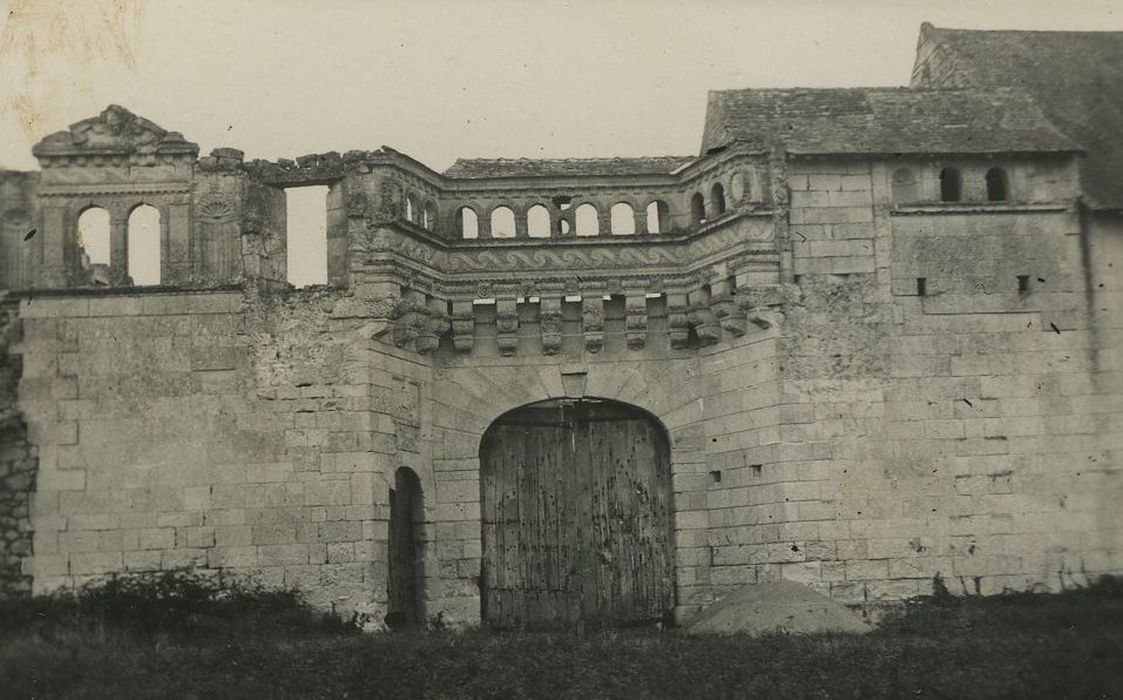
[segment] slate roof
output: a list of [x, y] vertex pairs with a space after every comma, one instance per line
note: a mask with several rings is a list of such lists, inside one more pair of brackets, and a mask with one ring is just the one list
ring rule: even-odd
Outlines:
[[658, 156], [657, 157], [615, 158], [533, 159], [459, 159], [443, 173], [446, 177], [458, 179], [590, 176], [666, 175], [695, 160], [694, 156]]
[[723, 90], [709, 92], [702, 153], [738, 141], [759, 149], [778, 145], [793, 153], [821, 154], [950, 153], [981, 153], [1079, 150], [1076, 144], [1051, 125], [1029, 94], [1017, 88], [916, 90], [903, 88], [812, 88]]
[[[1084, 189], [1094, 207], [1123, 209], [1123, 32], [1025, 31], [995, 31], [944, 29], [925, 23], [921, 29], [921, 44], [932, 43], [942, 47], [955, 71], [926, 80], [982, 87], [1016, 85], [1030, 92], [1050, 120], [1088, 153], [1081, 170]], [[924, 87], [926, 77], [914, 72], [913, 86]]]

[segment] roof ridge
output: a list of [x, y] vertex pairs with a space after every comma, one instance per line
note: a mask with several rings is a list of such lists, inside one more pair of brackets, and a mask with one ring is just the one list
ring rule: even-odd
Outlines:
[[924, 25], [928, 25], [928, 31], [934, 32], [951, 33], [1007, 34], [1030, 34], [1053, 35], [1118, 35], [1123, 36], [1123, 30], [1051, 30], [1029, 29], [989, 29], [967, 28], [939, 27], [935, 26], [930, 23], [926, 22], [921, 25], [924, 31]]

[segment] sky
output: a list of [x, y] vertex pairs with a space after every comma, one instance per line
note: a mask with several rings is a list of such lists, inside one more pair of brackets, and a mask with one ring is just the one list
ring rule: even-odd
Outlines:
[[1120, 0], [1008, 1], [914, 0], [758, 1], [612, 0], [607, 2], [416, 0], [0, 0], [0, 99], [0, 167], [36, 168], [28, 150], [37, 139], [117, 103], [200, 144], [203, 154], [218, 146], [234, 146], [254, 157], [274, 159], [330, 150], [371, 149], [387, 144], [441, 170], [460, 157], [583, 157], [697, 153], [707, 90], [745, 87], [906, 85], [921, 21], [954, 28], [1123, 29], [1123, 4]]
[[921, 21], [957, 28], [1123, 30], [1123, 0], [739, 0], [525, 0], [0, 0], [0, 121], [0, 168], [35, 169], [29, 148], [39, 139], [117, 103], [199, 144], [203, 155], [220, 146], [240, 148], [250, 158], [296, 157], [308, 153], [392, 146], [441, 171], [459, 157], [585, 157], [695, 154], [699, 149], [707, 90], [750, 87], [907, 85]]

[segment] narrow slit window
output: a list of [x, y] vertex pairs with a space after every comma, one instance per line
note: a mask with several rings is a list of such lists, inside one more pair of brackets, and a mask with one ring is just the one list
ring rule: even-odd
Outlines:
[[920, 277], [922, 278], [916, 278], [916, 292], [917, 296], [922, 297], [927, 296], [927, 282], [926, 278]]

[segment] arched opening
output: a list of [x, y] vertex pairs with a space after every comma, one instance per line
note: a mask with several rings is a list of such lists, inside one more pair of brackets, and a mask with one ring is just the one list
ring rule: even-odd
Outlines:
[[721, 183], [714, 183], [711, 189], [711, 204], [715, 216], [722, 214], [726, 211], [726, 203], [725, 199], [724, 188]]
[[389, 493], [390, 511], [388, 543], [388, 602], [386, 624], [392, 628], [397, 629], [415, 626], [424, 621], [423, 538], [424, 507], [420, 480], [411, 469], [403, 467], [396, 471], [394, 484]]
[[673, 509], [669, 442], [662, 426], [649, 414], [623, 403], [592, 399], [559, 399], [527, 405], [501, 416], [486, 430], [480, 445], [482, 537], [481, 614], [485, 624], [495, 627], [536, 627], [613, 626], [661, 620], [674, 607]]
[[423, 227], [428, 230], [433, 230], [436, 224], [437, 216], [437, 209], [435, 203], [430, 201], [425, 204], [422, 223]]
[[491, 214], [491, 238], [514, 238], [516, 234], [516, 227], [515, 214], [511, 208], [504, 206], [500, 206], [493, 210]]
[[529, 208], [527, 215], [527, 228], [529, 237], [544, 238], [550, 237], [550, 217], [548, 209], [543, 205], [537, 204]]
[[621, 202], [613, 205], [610, 211], [610, 224], [612, 235], [632, 235], [636, 233], [634, 208], [627, 203]]
[[667, 204], [660, 200], [656, 200], [649, 203], [646, 209], [647, 221], [646, 227], [648, 233], [660, 233], [669, 232], [671, 227], [670, 222], [669, 208]]
[[988, 201], [1006, 201], [1008, 198], [1008, 180], [1006, 172], [1002, 168], [994, 167], [987, 170], [986, 177], [987, 197]]
[[957, 169], [948, 167], [941, 170], [939, 178], [940, 180], [940, 191], [941, 201], [946, 202], [956, 202], [961, 200], [961, 180], [959, 171]]
[[478, 216], [474, 209], [465, 205], [459, 209], [457, 213], [457, 220], [460, 238], [465, 239], [475, 239], [479, 237]]
[[99, 207], [91, 207], [80, 213], [77, 224], [77, 241], [79, 248], [79, 257], [81, 268], [108, 285], [108, 269], [110, 262], [110, 215], [107, 210]]
[[908, 168], [899, 168], [893, 172], [891, 182], [892, 195], [894, 203], [906, 203], [918, 201], [915, 178], [913, 171]]
[[128, 220], [127, 237], [127, 272], [134, 285], [144, 286], [160, 284], [160, 267], [161, 219], [159, 209], [149, 205], [142, 205], [135, 208], [131, 213]]
[[575, 211], [576, 236], [595, 236], [599, 234], [599, 217], [598, 212], [595, 206], [589, 203], [584, 203], [577, 207]]
[[407, 221], [414, 223], [418, 223], [420, 216], [420, 210], [418, 202], [416, 198], [413, 194], [409, 194], [405, 199], [405, 217]]
[[691, 200], [691, 208], [692, 218], [694, 223], [703, 223], [706, 219], [705, 204], [703, 196], [701, 193], [695, 193]]

